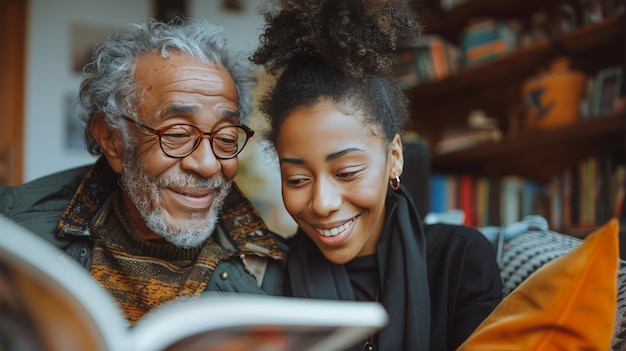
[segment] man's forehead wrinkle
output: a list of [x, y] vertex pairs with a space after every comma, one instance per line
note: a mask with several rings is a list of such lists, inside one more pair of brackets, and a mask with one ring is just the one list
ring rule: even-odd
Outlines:
[[226, 84], [223, 80], [218, 77], [203, 78], [199, 78], [196, 76], [189, 77], [180, 77], [163, 85], [164, 88], [168, 88], [170, 86], [174, 86], [177, 90], [181, 90], [180, 83], [182, 80], [186, 85], [185, 89], [189, 91], [187, 92], [192, 92], [209, 96], [219, 96], [223, 94], [224, 88]]

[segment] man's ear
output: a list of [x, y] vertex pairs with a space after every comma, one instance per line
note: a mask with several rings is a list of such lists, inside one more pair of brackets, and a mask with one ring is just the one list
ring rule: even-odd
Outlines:
[[393, 178], [400, 177], [403, 171], [404, 158], [403, 157], [403, 147], [400, 135], [396, 134], [393, 139], [390, 145], [391, 169], [390, 176]]
[[90, 130], [92, 135], [98, 144], [112, 169], [117, 173], [121, 173], [124, 157], [124, 149], [122, 145], [121, 134], [111, 128], [107, 123], [104, 116], [100, 115], [94, 115], [90, 123]]

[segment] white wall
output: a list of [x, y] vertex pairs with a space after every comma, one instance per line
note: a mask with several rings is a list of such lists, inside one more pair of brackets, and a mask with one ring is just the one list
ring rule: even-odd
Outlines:
[[65, 130], [67, 111], [65, 103], [68, 96], [77, 96], [81, 76], [71, 70], [71, 27], [78, 23], [87, 24], [95, 27], [114, 28], [124, 28], [128, 22], [149, 17], [152, 10], [150, 0], [110, 0], [106, 1], [90, 0], [31, 0], [29, 6], [26, 85], [24, 169], [25, 180], [30, 180], [61, 169], [92, 162], [93, 158], [83, 149], [68, 149], [65, 142], [66, 134]]
[[[93, 158], [83, 148], [71, 149], [66, 146], [66, 122], [68, 111], [65, 102], [68, 96], [77, 96], [82, 75], [72, 70], [71, 46], [72, 26], [78, 24], [110, 30], [124, 29], [129, 22], [148, 18], [153, 15], [152, 0], [30, 0], [29, 7], [26, 86], [24, 165], [25, 182], [60, 170], [94, 162]], [[258, 144], [259, 137], [255, 137], [240, 156], [242, 166], [236, 182], [253, 201], [270, 227], [281, 234], [291, 234], [295, 227], [284, 211], [280, 197], [280, 179], [278, 173], [278, 165], [264, 154]], [[220, 0], [188, 0], [188, 16], [206, 19], [224, 28], [224, 35], [233, 48], [251, 53], [256, 48], [263, 23], [262, 17], [257, 14], [257, 9], [265, 0], [242, 0], [243, 13], [223, 13]], [[259, 126], [258, 118], [253, 116], [252, 127]]]

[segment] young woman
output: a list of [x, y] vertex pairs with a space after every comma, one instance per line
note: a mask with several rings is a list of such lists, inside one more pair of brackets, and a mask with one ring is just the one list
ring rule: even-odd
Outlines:
[[408, 192], [401, 184], [403, 165], [402, 128], [408, 115], [408, 104], [403, 93], [389, 76], [394, 48], [404, 39], [399, 33], [419, 32], [413, 9], [397, 1], [281, 1], [282, 10], [265, 15], [267, 22], [261, 44], [252, 59], [278, 77], [261, 102], [261, 110], [268, 118], [270, 127], [266, 136], [275, 148], [280, 164], [283, 200], [287, 210], [300, 227], [292, 240], [288, 257], [285, 289], [288, 294], [301, 297], [380, 301], [390, 315], [390, 325], [355, 348], [369, 350], [452, 350], [461, 344], [502, 299], [502, 286], [492, 247], [479, 231], [466, 227], [446, 225], [422, 226], [419, 215]]

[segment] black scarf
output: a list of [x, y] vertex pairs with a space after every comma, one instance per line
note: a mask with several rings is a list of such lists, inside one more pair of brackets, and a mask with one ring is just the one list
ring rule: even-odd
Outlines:
[[[387, 219], [380, 239], [377, 245], [377, 255], [382, 301], [390, 317], [390, 324], [378, 334], [378, 350], [428, 350], [430, 330], [430, 300], [426, 261], [426, 241], [419, 215], [407, 190], [402, 186], [398, 191], [389, 190], [386, 203]], [[330, 263], [305, 233], [299, 230], [292, 240], [287, 260], [288, 277], [286, 291], [291, 291], [292, 296], [301, 297], [346, 300], [354, 300], [355, 296], [345, 266]], [[359, 344], [354, 350], [362, 349]]]

